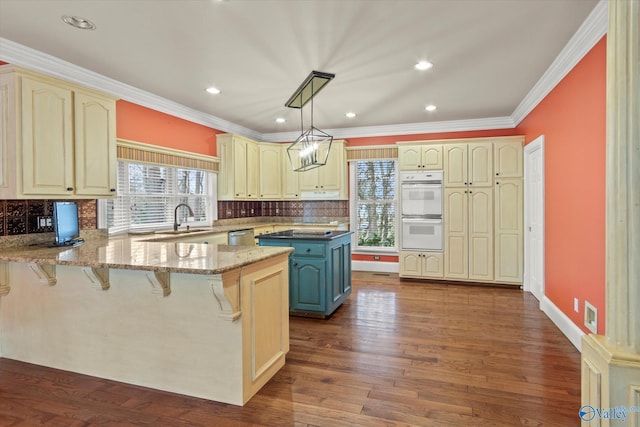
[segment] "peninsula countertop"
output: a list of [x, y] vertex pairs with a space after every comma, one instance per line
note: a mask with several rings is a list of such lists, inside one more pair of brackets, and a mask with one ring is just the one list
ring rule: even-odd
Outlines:
[[218, 274], [282, 254], [291, 253], [292, 248], [249, 246], [236, 246], [136, 240], [129, 237], [88, 240], [82, 245], [74, 247], [49, 247], [40, 245], [6, 248], [0, 249], [0, 261], [17, 262], [101, 268], [108, 268], [194, 274]]

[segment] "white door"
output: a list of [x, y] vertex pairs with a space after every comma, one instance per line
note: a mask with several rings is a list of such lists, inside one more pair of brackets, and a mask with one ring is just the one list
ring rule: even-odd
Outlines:
[[545, 269], [544, 258], [544, 135], [542, 135], [529, 144], [525, 146], [525, 237], [524, 243], [525, 247], [524, 256], [525, 261], [524, 270], [524, 289], [531, 292], [540, 302], [544, 296]]

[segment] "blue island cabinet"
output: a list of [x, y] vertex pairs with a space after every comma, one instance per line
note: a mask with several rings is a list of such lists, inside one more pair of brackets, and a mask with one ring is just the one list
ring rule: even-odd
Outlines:
[[292, 246], [294, 250], [290, 257], [289, 266], [290, 271], [289, 278], [289, 308], [291, 313], [310, 316], [325, 317], [331, 315], [346, 299], [351, 292], [351, 232], [335, 231], [325, 234], [297, 233], [290, 230], [258, 236], [260, 246]]

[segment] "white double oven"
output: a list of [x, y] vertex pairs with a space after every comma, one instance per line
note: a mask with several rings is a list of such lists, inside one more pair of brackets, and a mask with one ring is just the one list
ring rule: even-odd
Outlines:
[[402, 250], [443, 251], [443, 171], [439, 171], [413, 171], [400, 173], [401, 197], [401, 226]]

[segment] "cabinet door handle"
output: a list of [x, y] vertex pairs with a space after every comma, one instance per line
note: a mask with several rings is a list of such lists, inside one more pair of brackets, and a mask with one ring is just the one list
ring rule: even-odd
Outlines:
[[111, 188], [110, 191], [111, 192], [116, 192], [116, 189], [115, 188]]
[[73, 187], [67, 187], [66, 190], [69, 191], [73, 191]]

